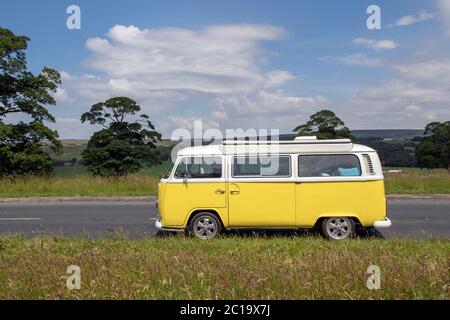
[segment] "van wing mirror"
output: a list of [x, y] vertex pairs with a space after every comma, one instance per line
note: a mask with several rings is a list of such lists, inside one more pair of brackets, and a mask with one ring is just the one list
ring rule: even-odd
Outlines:
[[183, 184], [187, 184], [188, 180], [187, 181], [188, 175], [186, 171], [183, 175]]

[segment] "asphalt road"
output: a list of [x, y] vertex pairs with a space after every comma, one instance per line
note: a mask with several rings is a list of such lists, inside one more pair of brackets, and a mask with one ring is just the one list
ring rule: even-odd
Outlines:
[[[0, 235], [7, 235], [22, 234], [28, 237], [41, 236], [59, 236], [72, 237], [76, 236], [91, 237], [124, 236], [132, 238], [155, 236], [157, 231], [154, 226], [156, 215], [154, 202], [92, 202], [30, 203], [0, 203]], [[450, 200], [389, 200], [388, 205], [388, 215], [394, 224], [390, 229], [373, 230], [368, 233], [361, 233], [359, 235], [389, 238], [412, 238], [416, 239], [433, 238], [441, 238], [450, 239]]]

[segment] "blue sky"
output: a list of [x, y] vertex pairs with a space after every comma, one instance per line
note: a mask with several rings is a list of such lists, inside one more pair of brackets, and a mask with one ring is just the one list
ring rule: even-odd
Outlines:
[[[176, 128], [191, 128], [194, 120], [202, 120], [205, 127], [224, 129], [235, 128], [275, 128], [287, 133], [313, 113], [324, 108], [332, 109], [353, 129], [398, 128], [423, 128], [428, 122], [450, 120], [450, 0], [412, 1], [256, 1], [46, 1], [34, 2], [17, 0], [2, 3], [0, 26], [31, 38], [28, 54], [29, 67], [36, 73], [44, 66], [54, 67], [63, 74], [63, 83], [57, 95], [57, 106], [50, 108], [58, 123], [50, 125], [64, 138], [88, 138], [95, 128], [79, 123], [79, 118], [92, 104], [110, 97], [124, 95], [134, 98], [151, 117], [159, 130], [168, 138]], [[369, 30], [366, 26], [367, 8], [371, 3], [381, 7], [382, 30]], [[73, 3], [81, 8], [81, 30], [67, 30], [66, 25], [66, 8]]]

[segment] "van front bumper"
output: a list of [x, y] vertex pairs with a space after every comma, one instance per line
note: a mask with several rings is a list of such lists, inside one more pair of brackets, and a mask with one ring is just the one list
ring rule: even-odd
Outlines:
[[156, 220], [155, 223], [155, 227], [160, 231], [177, 232], [183, 232], [184, 230], [185, 229], [179, 228], [168, 228], [164, 227], [160, 221], [161, 220]]
[[377, 228], [387, 228], [391, 226], [392, 224], [391, 220], [390, 219], [386, 217], [385, 220], [377, 221], [375, 221], [373, 226]]

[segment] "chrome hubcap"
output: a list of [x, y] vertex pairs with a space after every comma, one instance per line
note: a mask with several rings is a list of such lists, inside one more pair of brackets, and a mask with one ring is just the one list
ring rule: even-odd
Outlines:
[[197, 237], [204, 239], [209, 239], [215, 236], [217, 232], [217, 227], [215, 221], [207, 217], [201, 217], [201, 218], [197, 220], [194, 226], [194, 232]]
[[326, 229], [331, 238], [338, 240], [344, 239], [345, 238], [349, 236], [351, 232], [351, 224], [348, 218], [331, 218], [333, 219], [328, 219], [328, 220], [326, 224]]

